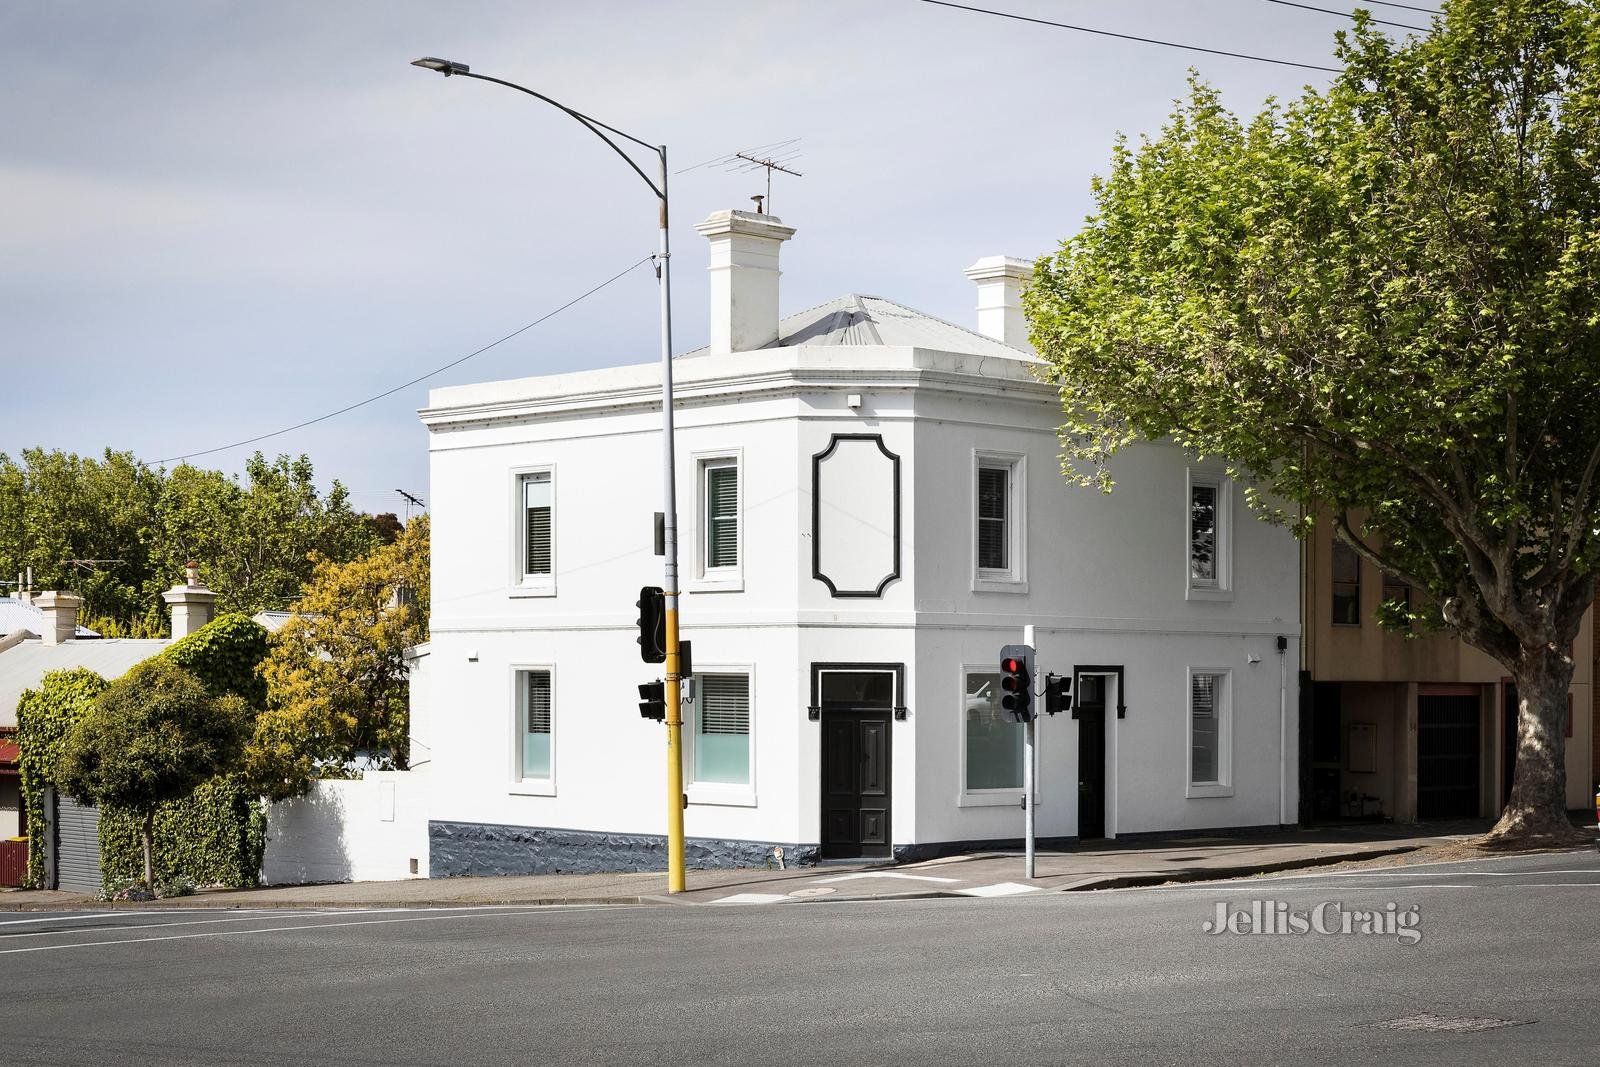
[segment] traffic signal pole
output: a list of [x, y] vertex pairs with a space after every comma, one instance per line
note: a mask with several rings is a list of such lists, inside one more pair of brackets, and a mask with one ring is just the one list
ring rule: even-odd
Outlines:
[[[1031, 714], [1025, 723], [1024, 782], [1025, 829], [1025, 878], [1032, 879], [1036, 877], [1035, 852], [1036, 765], [1036, 714]], [[1023, 644], [1035, 649], [1035, 625], [1027, 624], [1023, 632]], [[1028, 685], [1033, 685], [1031, 676]]]
[[660, 168], [659, 241], [658, 262], [660, 289], [663, 440], [664, 544], [665, 684], [667, 747], [667, 823], [668, 893], [682, 893], [685, 889], [685, 842], [682, 743], [682, 719], [678, 613], [679, 593], [677, 521], [675, 482], [675, 438], [671, 333], [670, 266], [667, 151], [664, 145], [658, 148]]

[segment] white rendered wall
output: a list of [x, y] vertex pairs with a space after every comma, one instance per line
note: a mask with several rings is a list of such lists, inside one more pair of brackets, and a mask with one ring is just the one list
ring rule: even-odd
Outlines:
[[[686, 824], [690, 837], [813, 843], [820, 838], [820, 724], [808, 720], [812, 663], [904, 663], [908, 719], [892, 724], [893, 840], [898, 844], [1019, 837], [1022, 819], [1016, 804], [961, 804], [962, 663], [988, 668], [1028, 621], [1037, 624], [1043, 668], [1107, 662], [1125, 667], [1128, 718], [1108, 721], [1108, 832], [1278, 824], [1280, 662], [1289, 679], [1287, 752], [1296, 752], [1297, 551], [1290, 536], [1249, 519], [1238, 486], [1231, 495], [1232, 599], [1203, 601], [1186, 597], [1187, 459], [1171, 445], [1136, 445], [1117, 460], [1115, 494], [1068, 487], [1057, 473], [1054, 403], [1030, 383], [957, 395], [939, 388], [875, 385], [866, 369], [851, 370], [837, 384], [704, 400], [688, 385], [677, 417], [683, 634], [694, 642], [696, 671], [753, 668], [752, 718], [755, 742], [751, 796], [717, 802], [691, 785]], [[440, 430], [431, 433], [434, 558], [431, 733], [434, 820], [648, 834], [665, 832], [664, 728], [637, 715], [637, 685], [664, 673], [638, 660], [634, 604], [640, 586], [660, 584], [661, 562], [651, 551], [651, 514], [660, 508], [659, 413], [627, 409]], [[836, 599], [812, 575], [812, 462], [836, 433], [878, 434], [901, 461], [901, 575], [875, 599]], [[1027, 583], [1025, 593], [974, 590], [972, 468], [975, 447], [1027, 456]], [[1187, 798], [1187, 669], [1227, 667], [1233, 680], [1232, 797]], [[733, 453], [741, 461], [742, 569], [734, 582], [701, 578], [697, 478], [700, 458]], [[518, 589], [516, 472], [546, 465], [554, 471], [554, 597]], [[554, 669], [554, 785], [540, 791], [516, 783], [516, 668]], [[1065, 718], [1042, 724], [1041, 835], [1076, 833], [1076, 724]], [[980, 359], [931, 353], [932, 372], [976, 374]], [[893, 361], [910, 350], [830, 349], [825, 358]], [[530, 383], [474, 387], [483, 403], [512, 402]], [[649, 387], [637, 368], [595, 373], [593, 379]], [[791, 350], [726, 357], [773, 362], [811, 358]], [[1294, 812], [1296, 774], [1290, 761], [1284, 810]], [[709, 374], [722, 356], [693, 360], [695, 373]], [[1275, 636], [1290, 638], [1286, 662], [1274, 650]]]
[[268, 885], [395, 880], [428, 876], [427, 803], [429, 776], [421, 772], [367, 772], [362, 779], [318, 781], [307, 795], [275, 803], [268, 807], [267, 838], [261, 878]]

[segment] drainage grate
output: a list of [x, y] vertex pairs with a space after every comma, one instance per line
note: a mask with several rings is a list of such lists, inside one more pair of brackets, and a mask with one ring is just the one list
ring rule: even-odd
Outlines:
[[1474, 1033], [1527, 1024], [1533, 1020], [1510, 1020], [1482, 1017], [1450, 1017], [1427, 1013], [1421, 1013], [1379, 1023], [1378, 1026], [1395, 1030], [1456, 1033]]

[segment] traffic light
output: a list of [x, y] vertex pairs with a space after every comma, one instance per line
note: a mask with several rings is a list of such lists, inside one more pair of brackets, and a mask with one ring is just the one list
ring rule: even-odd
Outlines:
[[665, 615], [664, 591], [659, 587], [646, 586], [641, 589], [640, 597], [636, 605], [639, 610], [638, 623], [639, 635], [637, 639], [643, 661], [647, 663], [662, 663], [666, 660]]
[[1052, 716], [1072, 709], [1073, 704], [1072, 689], [1072, 680], [1070, 676], [1063, 676], [1047, 673], [1045, 680], [1044, 700], [1046, 713]]
[[639, 707], [642, 718], [664, 721], [666, 714], [665, 685], [663, 681], [658, 680], [653, 682], [643, 683], [638, 686], [640, 697]]
[[1031, 689], [1034, 659], [1034, 648], [1026, 645], [1005, 645], [1001, 651], [1001, 706], [1019, 723], [1031, 722], [1034, 717]]

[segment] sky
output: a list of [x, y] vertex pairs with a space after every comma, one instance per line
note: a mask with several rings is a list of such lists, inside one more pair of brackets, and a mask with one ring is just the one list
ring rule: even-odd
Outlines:
[[[171, 468], [175, 460], [318, 417], [417, 378], [537, 319], [655, 251], [655, 196], [610, 150], [558, 110], [499, 86], [412, 68], [416, 56], [442, 56], [529, 87], [670, 151], [675, 352], [706, 342], [706, 246], [693, 224], [720, 208], [749, 209], [763, 178], [692, 165], [750, 147], [797, 138], [796, 177], [776, 176], [770, 210], [799, 231], [783, 250], [782, 306], [786, 315], [850, 291], [882, 295], [961, 324], [975, 324], [975, 291], [961, 271], [980, 256], [1045, 254], [1082, 226], [1116, 136], [1158, 132], [1193, 67], [1240, 114], [1327, 82], [1328, 74], [1048, 28], [910, 0], [512, 0], [508, 2], [89, 0], [0, 6], [7, 61], [0, 68], [0, 307], [0, 453], [38, 446], [94, 455], [110, 447]], [[396, 488], [428, 498], [427, 436], [417, 417], [429, 387], [653, 361], [659, 354], [656, 280], [644, 265], [577, 305], [449, 371], [346, 414], [259, 443], [196, 456], [191, 462], [236, 473], [252, 449], [310, 455], [323, 486], [338, 478], [361, 511], [405, 511]], [[977, 6], [1217, 49], [1328, 66], [1342, 18], [1260, 0], [975, 0]], [[1426, 17], [1390, 9], [1380, 16], [1416, 22]]]

